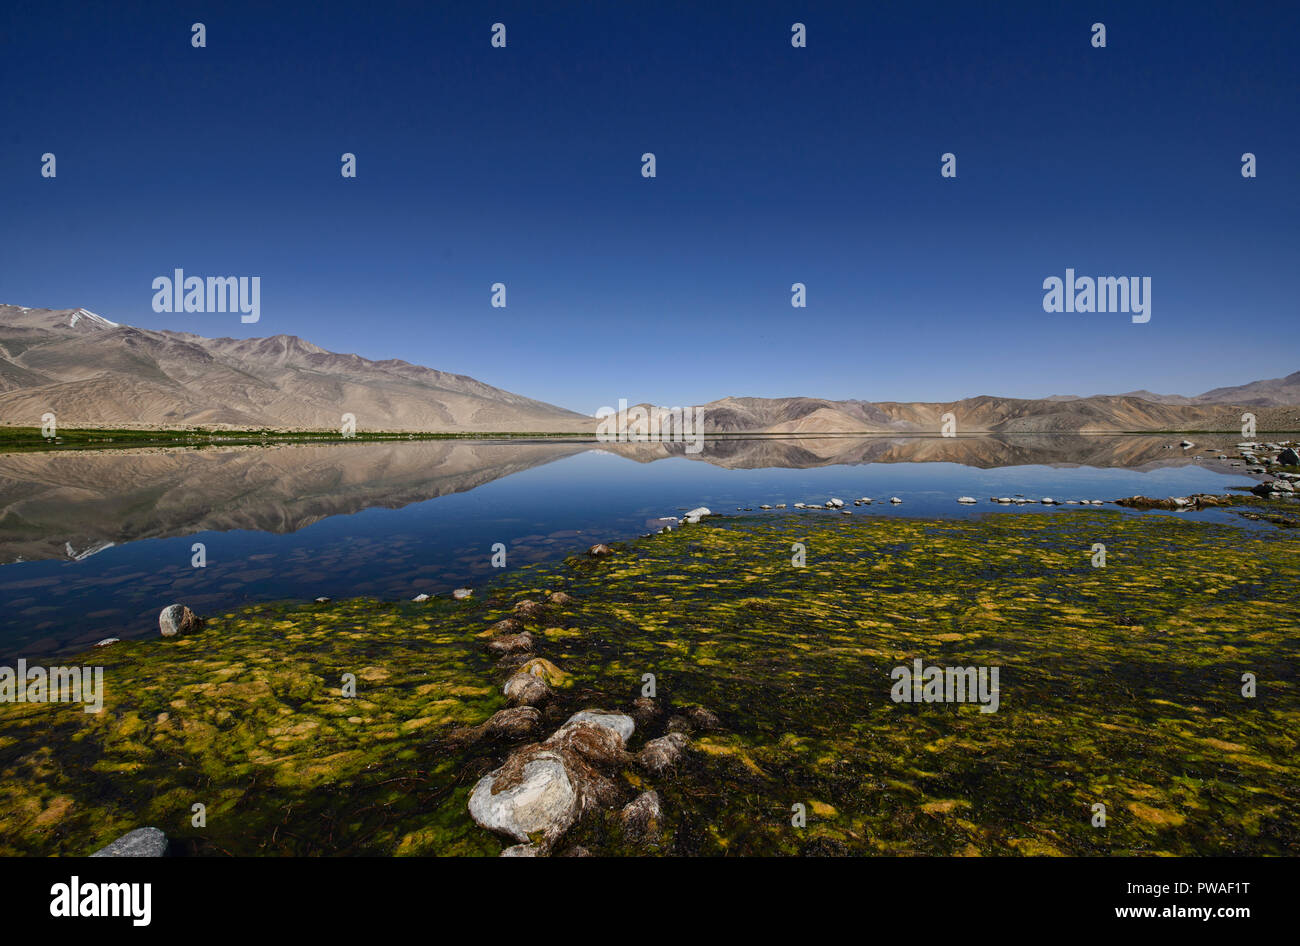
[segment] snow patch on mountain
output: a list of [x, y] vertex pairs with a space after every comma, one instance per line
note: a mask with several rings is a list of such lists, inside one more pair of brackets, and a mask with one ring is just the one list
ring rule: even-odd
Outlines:
[[89, 322], [110, 328], [119, 327], [119, 324], [103, 317], [84, 308], [79, 308], [72, 313], [70, 318], [69, 327], [75, 327], [80, 320], [84, 318]]

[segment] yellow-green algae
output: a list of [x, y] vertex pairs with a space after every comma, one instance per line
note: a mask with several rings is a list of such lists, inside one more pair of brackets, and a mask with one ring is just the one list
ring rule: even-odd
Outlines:
[[[132, 827], [152, 823], [196, 852], [215, 854], [422, 853], [496, 853], [497, 845], [461, 817], [473, 771], [473, 754], [445, 746], [451, 728], [480, 722], [503, 704], [488, 657], [451, 601], [418, 605], [356, 600], [326, 605], [262, 606], [211, 618], [202, 632], [184, 638], [118, 644], [83, 655], [78, 662], [104, 666], [106, 698], [103, 713], [89, 714], [72, 704], [7, 704], [0, 713], [0, 854], [86, 854]], [[191, 805], [205, 805], [207, 827], [191, 826]], [[356, 699], [342, 697], [343, 674], [356, 678]]]
[[[496, 854], [503, 843], [472, 824], [465, 799], [477, 776], [502, 760], [510, 744], [462, 746], [451, 734], [504, 706], [499, 686], [509, 671], [493, 666], [480, 635], [518, 600], [562, 588], [577, 598], [530, 625], [542, 656], [566, 673], [560, 708], [627, 708], [653, 673], [661, 706], [704, 705], [721, 717], [721, 729], [699, 733], [678, 772], [654, 778], [629, 767], [620, 778], [628, 796], [655, 787], [664, 803], [663, 834], [640, 852], [724, 854], [1287, 854], [1300, 844], [1299, 542], [1295, 530], [1210, 525], [1185, 518], [1079, 511], [946, 521], [800, 515], [713, 519], [620, 548], [616, 555], [521, 570], [472, 602], [388, 603], [362, 600], [323, 605], [261, 606], [214, 618], [192, 638], [117, 645], [81, 658], [106, 666], [107, 709], [97, 717], [67, 705], [0, 705], [0, 853], [87, 853], [134, 826], [156, 824], [195, 854]], [[973, 705], [901, 704], [890, 701], [890, 670], [919, 656], [927, 665], [1000, 666], [1001, 708], [986, 715]], [[589, 818], [565, 839], [600, 854], [629, 852], [611, 815]], [[664, 732], [662, 719], [639, 727], [630, 748]], [[358, 699], [341, 698], [340, 676], [358, 677]], [[207, 804], [207, 827], [189, 825], [193, 802]], [[1093, 543], [1107, 545], [1107, 567], [1091, 567]], [[1257, 697], [1240, 695], [1246, 672], [1258, 677]], [[793, 804], [806, 806], [807, 827], [791, 827]], [[1106, 805], [1107, 827], [1092, 827], [1094, 803]], [[794, 542], [806, 545], [806, 566], [790, 564]]]

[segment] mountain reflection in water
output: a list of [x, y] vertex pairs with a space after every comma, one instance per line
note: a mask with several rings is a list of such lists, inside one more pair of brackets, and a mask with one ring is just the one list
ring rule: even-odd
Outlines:
[[[858, 515], [961, 516], [989, 513], [992, 494], [1109, 500], [1136, 493], [1178, 495], [1251, 483], [1243, 469], [1218, 459], [1238, 438], [1198, 435], [1195, 449], [1182, 450], [1173, 436], [1022, 435], [1018, 436], [715, 439], [696, 455], [673, 443], [604, 444], [576, 441], [443, 441], [0, 454], [0, 657], [75, 649], [109, 636], [144, 637], [155, 634], [158, 608], [180, 599], [201, 612], [234, 607], [247, 601], [299, 597], [372, 595], [397, 599], [491, 579], [490, 548], [504, 542], [510, 567], [565, 556], [599, 541], [631, 539], [656, 527], [654, 520], [703, 503], [720, 512], [768, 504], [899, 496], [904, 504], [862, 507]], [[193, 567], [193, 544], [203, 543], [207, 567]], [[954, 498], [967, 493], [981, 500], [977, 506], [959, 507]]]

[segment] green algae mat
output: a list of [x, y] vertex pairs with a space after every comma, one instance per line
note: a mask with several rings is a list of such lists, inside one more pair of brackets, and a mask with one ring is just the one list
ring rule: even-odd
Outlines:
[[[209, 855], [495, 855], [508, 843], [475, 826], [465, 807], [472, 784], [524, 740], [474, 742], [463, 734], [506, 705], [500, 685], [513, 669], [497, 665], [483, 645], [489, 628], [520, 600], [563, 589], [576, 599], [527, 624], [543, 656], [566, 673], [539, 739], [579, 708], [627, 709], [652, 686], [662, 717], [633, 734], [633, 752], [682, 707], [703, 706], [718, 716], [719, 726], [698, 732], [677, 770], [654, 778], [629, 765], [618, 777], [628, 800], [647, 787], [659, 791], [665, 816], [659, 837], [634, 847], [624, 841], [611, 812], [588, 816], [563, 841], [597, 854], [1282, 855], [1300, 851], [1299, 535], [1296, 530], [1208, 524], [1189, 518], [1082, 511], [948, 521], [814, 515], [717, 518], [616, 548], [614, 555], [519, 570], [465, 602], [276, 604], [211, 617], [193, 636], [113, 645], [60, 663], [104, 666], [105, 703], [99, 715], [68, 704], [0, 704], [0, 854], [86, 854], [143, 824], [166, 830], [178, 853]], [[997, 712], [966, 702], [895, 702], [893, 671], [919, 660], [926, 666], [999, 668]]]

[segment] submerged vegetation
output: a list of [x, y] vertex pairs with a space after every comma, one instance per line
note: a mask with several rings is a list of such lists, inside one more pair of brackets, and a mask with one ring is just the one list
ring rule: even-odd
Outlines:
[[[650, 779], [629, 764], [616, 777], [625, 801], [652, 786], [663, 801], [658, 838], [632, 845], [612, 810], [587, 817], [563, 841], [597, 853], [764, 854], [1284, 854], [1300, 845], [1300, 582], [1300, 543], [1294, 530], [1206, 524], [1182, 518], [1081, 510], [1070, 515], [1024, 514], [951, 521], [791, 515], [713, 519], [641, 540], [608, 555], [522, 569], [468, 601], [281, 603], [213, 616], [192, 636], [114, 645], [70, 661], [105, 666], [105, 709], [96, 715], [69, 704], [0, 704], [0, 854], [86, 854], [136, 826], [155, 825], [169, 834], [177, 851], [199, 854], [495, 854], [510, 843], [475, 826], [465, 808], [472, 785], [524, 738], [466, 738], [506, 704], [501, 685], [523, 658], [495, 660], [484, 642], [517, 602], [560, 590], [571, 594], [526, 621], [557, 695], [543, 710], [547, 731], [586, 706], [628, 711], [653, 674], [659, 715], [632, 735], [633, 753], [689, 706], [711, 710], [718, 725], [699, 729], [675, 771]], [[890, 671], [917, 659], [928, 665], [1000, 667], [1000, 706], [991, 714], [972, 704], [895, 703]], [[805, 806], [806, 827], [791, 826], [794, 805]], [[356, 676], [356, 697], [343, 696], [344, 674]], [[1255, 696], [1243, 696], [1243, 674], [1255, 675]], [[195, 803], [205, 806], [206, 826], [193, 825]], [[1105, 545], [1105, 567], [1094, 567], [1096, 544]], [[1097, 804], [1105, 805], [1106, 827], [1094, 827]]]

